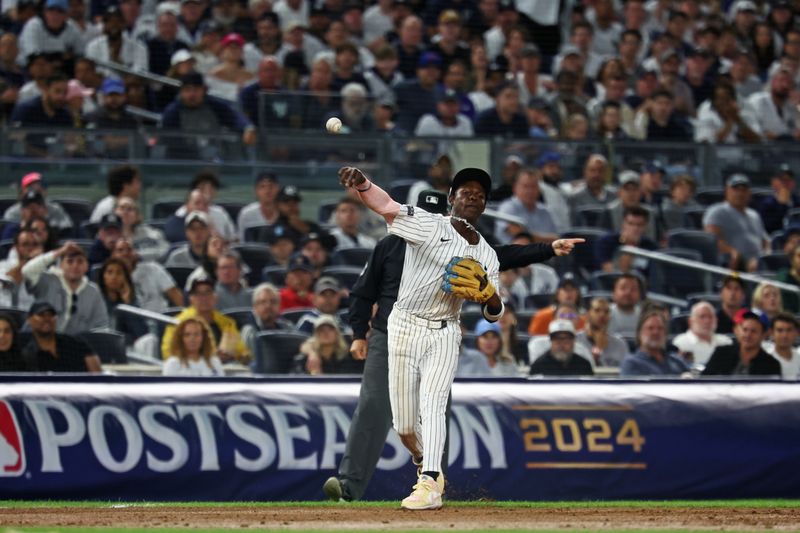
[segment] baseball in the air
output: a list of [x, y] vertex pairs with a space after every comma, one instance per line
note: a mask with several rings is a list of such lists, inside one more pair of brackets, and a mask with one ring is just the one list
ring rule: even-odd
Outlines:
[[326, 123], [326, 128], [329, 133], [339, 133], [342, 127], [342, 121], [336, 117], [331, 117]]

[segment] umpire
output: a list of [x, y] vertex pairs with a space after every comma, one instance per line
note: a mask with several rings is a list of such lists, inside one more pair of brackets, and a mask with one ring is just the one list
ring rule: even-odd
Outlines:
[[[388, 384], [388, 354], [387, 319], [397, 298], [404, 263], [406, 244], [404, 240], [394, 235], [388, 235], [377, 244], [364, 271], [355, 284], [350, 294], [350, 321], [353, 331], [353, 340], [350, 351], [355, 359], [366, 359], [358, 403], [348, 433], [345, 451], [336, 476], [329, 478], [322, 487], [328, 499], [349, 501], [361, 499], [379, 461], [392, 421]], [[561, 239], [549, 244], [514, 245], [494, 246], [499, 260], [501, 271], [526, 266], [532, 263], [545, 261], [557, 255], [568, 255], [576, 243], [581, 243], [584, 239]], [[419, 194], [417, 206], [429, 212], [447, 216], [448, 211], [447, 194], [427, 189]], [[379, 307], [373, 318], [372, 309], [376, 302]], [[367, 333], [370, 329], [370, 320], [372, 329], [367, 341]]]

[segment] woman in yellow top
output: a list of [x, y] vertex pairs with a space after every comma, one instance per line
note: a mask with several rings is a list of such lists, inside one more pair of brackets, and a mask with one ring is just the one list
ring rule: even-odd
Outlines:
[[[223, 362], [236, 362], [246, 364], [251, 360], [251, 354], [241, 337], [235, 321], [219, 312], [216, 308], [217, 299], [213, 280], [207, 278], [198, 278], [193, 281], [190, 287], [189, 294], [190, 305], [175, 317], [179, 322], [189, 318], [199, 317], [205, 320], [212, 332], [218, 348], [216, 353]], [[162, 356], [166, 358], [171, 355], [170, 351], [172, 339], [176, 326], [167, 326], [162, 339]]]

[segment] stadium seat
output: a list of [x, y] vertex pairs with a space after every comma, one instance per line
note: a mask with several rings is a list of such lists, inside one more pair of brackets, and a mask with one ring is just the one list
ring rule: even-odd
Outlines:
[[704, 215], [708, 208], [704, 206], [697, 206], [695, 207], [687, 208], [684, 213], [684, 216], [686, 229], [691, 229], [702, 230], [703, 228], [702, 220]]
[[538, 310], [517, 310], [515, 314], [517, 319], [516, 329], [518, 334], [523, 333], [527, 333], [529, 323]]
[[91, 331], [80, 334], [80, 337], [92, 348], [93, 352], [99, 356], [102, 364], [127, 364], [126, 346], [125, 335], [116, 331]]
[[345, 307], [338, 310], [336, 313], [337, 318], [344, 324], [350, 324], [349, 317], [349, 307]]
[[314, 309], [310, 307], [306, 308], [297, 308], [284, 311], [279, 316], [291, 322], [296, 325], [300, 318], [306, 314], [313, 311]]
[[292, 371], [295, 357], [299, 352], [301, 344], [309, 337], [305, 334], [297, 332], [265, 331], [257, 334], [255, 366], [255, 372], [269, 374], [286, 374]]
[[[689, 293], [704, 292], [710, 290], [710, 275], [703, 271], [688, 267], [659, 261], [651, 261], [649, 271], [649, 286], [652, 291], [674, 297], [683, 298]], [[699, 251], [686, 248], [667, 248], [659, 251], [662, 253], [680, 259], [702, 262], [702, 257]]]
[[262, 269], [261, 274], [261, 281], [271, 283], [277, 287], [283, 287], [285, 284], [285, 280], [287, 269], [282, 266], [275, 265], [273, 266], [268, 266]]
[[605, 206], [584, 206], [578, 208], [575, 213], [577, 225], [596, 228], [602, 228], [610, 230], [612, 226], [608, 211]]
[[749, 203], [749, 207], [756, 209], [760, 206], [763, 201], [772, 196], [773, 196], [774, 192], [771, 188], [759, 187], [752, 187], [751, 190], [751, 199]]
[[91, 202], [85, 199], [69, 198], [53, 198], [53, 200], [60, 204], [72, 220], [73, 224], [76, 229], [79, 228], [82, 223], [89, 220], [94, 207]]
[[95, 238], [99, 228], [99, 223], [95, 223], [87, 221], [81, 222], [78, 234], [78, 238], [89, 239], [93, 239]]
[[465, 330], [471, 333], [473, 332], [477, 323], [483, 316], [482, 311], [478, 310], [471, 309], [469, 310], [462, 310], [460, 315], [460, 319], [461, 323]]
[[476, 349], [477, 338], [472, 332], [462, 334], [462, 346], [466, 348]]
[[598, 239], [608, 232], [601, 229], [586, 227], [577, 227], [561, 234], [561, 238], [582, 238], [587, 239], [585, 243], [575, 247], [572, 253], [568, 256], [560, 258], [566, 265], [568, 265], [567, 269], [580, 274], [584, 280], [588, 280], [590, 273], [596, 270], [596, 263], [594, 253], [595, 246]]
[[0, 313], [4, 313], [10, 316], [15, 322], [18, 330], [22, 328], [25, 324], [27, 319], [28, 314], [27, 310], [19, 308], [13, 307], [2, 306], [0, 309]]
[[[0, 241], [0, 258], [7, 258], [8, 254], [13, 246], [13, 239], [8, 239]], [[0, 226], [0, 232], [2, 229]]]
[[369, 248], [349, 248], [336, 251], [331, 255], [332, 264], [342, 266], [354, 266], [363, 268], [369, 260], [372, 250]]
[[185, 287], [187, 279], [196, 268], [190, 267], [166, 267], [166, 269], [175, 281], [177, 287], [181, 290]]
[[533, 310], [533, 312], [551, 305], [554, 300], [554, 294], [541, 293], [539, 294], [535, 294], [527, 295], [525, 299], [523, 309], [528, 310]]
[[154, 202], [151, 208], [151, 218], [156, 219], [166, 219], [175, 213], [175, 211], [185, 203], [184, 200], [176, 200], [162, 200]]
[[237, 308], [223, 309], [222, 313], [226, 316], [235, 320], [237, 327], [240, 331], [245, 325], [251, 325], [255, 324], [255, 317], [253, 316], [251, 308], [247, 307], [241, 307]]
[[700, 253], [702, 261], [710, 265], [718, 266], [720, 263], [720, 258], [717, 245], [717, 238], [712, 234], [698, 230], [673, 230], [667, 233], [667, 244], [669, 248], [686, 248], [694, 250]]
[[242, 202], [217, 202], [217, 205], [223, 208], [228, 214], [231, 218], [234, 223], [236, 223], [240, 210], [246, 205]]
[[330, 220], [332, 214], [340, 200], [325, 200], [321, 202], [318, 207], [317, 217], [317, 221], [321, 224], [328, 224]]
[[402, 204], [406, 203], [408, 199], [408, 195], [411, 188], [418, 180], [394, 180], [390, 186], [388, 191], [392, 199]]
[[788, 256], [782, 252], [777, 252], [773, 253], [766, 253], [759, 256], [758, 261], [758, 271], [763, 271], [778, 272], [781, 270], [790, 268], [790, 262]]
[[697, 190], [695, 194], [695, 200], [700, 204], [704, 206], [709, 206], [715, 203], [722, 202], [724, 199], [724, 188], [716, 186], [717, 187], [702, 187]]
[[671, 317], [669, 325], [669, 334], [673, 335], [677, 335], [683, 333], [688, 329], [689, 325], [688, 321], [689, 321], [689, 313], [684, 313]]
[[351, 289], [360, 275], [363, 269], [363, 266], [331, 266], [323, 269], [321, 273], [322, 276], [331, 276], [337, 279], [341, 283], [344, 288]]
[[593, 272], [589, 281], [590, 289], [598, 291], [613, 291], [614, 284], [621, 274], [621, 272], [608, 272], [596, 271], [598, 272]]
[[275, 262], [269, 249], [263, 245], [255, 244], [236, 244], [230, 248], [240, 254], [243, 262], [249, 267], [250, 271], [247, 275], [247, 279], [250, 286], [254, 286], [258, 284], [261, 278], [263, 269], [268, 266], [273, 266]]
[[705, 292], [707, 293], [695, 293], [687, 294], [686, 297], [689, 307], [701, 301], [706, 301], [713, 305], [715, 308], [719, 308], [721, 303], [721, 298], [719, 293]]
[[800, 208], [793, 208], [788, 211], [784, 219], [784, 227], [800, 222]]
[[272, 225], [262, 225], [258, 226], [254, 226], [245, 228], [244, 233], [244, 243], [265, 243], [267, 239], [266, 238], [265, 233], [268, 232]]
[[4, 197], [0, 199], [0, 218], [5, 212], [5, 211], [16, 203], [17, 203], [18, 199], [17, 197]]
[[526, 333], [518, 333], [516, 336], [516, 341], [515, 346], [511, 347], [511, 351], [515, 357], [519, 361], [523, 361], [527, 363], [528, 357], [528, 346], [531, 336]]

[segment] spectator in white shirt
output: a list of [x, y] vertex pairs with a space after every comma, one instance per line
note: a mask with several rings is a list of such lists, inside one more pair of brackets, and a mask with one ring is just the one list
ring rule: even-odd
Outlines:
[[68, 17], [68, 0], [46, 0], [41, 16], [33, 17], [26, 22], [19, 37], [19, 48], [18, 63], [23, 66], [31, 54], [55, 52], [63, 54], [67, 57], [73, 57], [83, 55], [83, 37], [77, 26]]
[[256, 177], [255, 184], [255, 195], [256, 201], [252, 202], [241, 209], [237, 218], [237, 224], [239, 231], [239, 237], [241, 241], [245, 241], [245, 233], [248, 228], [271, 225], [275, 224], [278, 220], [279, 214], [276, 201], [280, 188], [277, 176], [268, 172], [262, 172]]
[[515, 216], [524, 220], [524, 227], [509, 223], [498, 221], [496, 225], [495, 236], [500, 243], [508, 243], [515, 234], [526, 230], [534, 233], [540, 242], [550, 242], [557, 238], [557, 230], [551, 214], [545, 205], [540, 202], [539, 178], [536, 172], [528, 169], [523, 169], [518, 173], [512, 189], [513, 193], [512, 198], [506, 200], [499, 206], [498, 211], [503, 214]]
[[[108, 61], [118, 63], [138, 71], [147, 71], [149, 65], [148, 54], [146, 46], [123, 33], [124, 23], [122, 15], [117, 6], [112, 5], [108, 7], [103, 17], [103, 34], [92, 40], [86, 47], [86, 57], [96, 61]], [[97, 70], [107, 76], [114, 76], [118, 75], [114, 70], [101, 68]]]
[[330, 230], [330, 234], [335, 237], [337, 241], [336, 250], [352, 248], [374, 248], [377, 241], [373, 238], [360, 232], [359, 228], [361, 216], [361, 202], [351, 197], [345, 197], [340, 200], [335, 209], [334, 216], [336, 227]]
[[711, 355], [718, 346], [724, 346], [732, 344], [732, 339], [728, 336], [716, 333], [718, 323], [716, 313], [710, 302], [702, 301], [692, 305], [689, 318], [689, 329], [685, 332], [678, 335], [673, 339], [672, 343], [678, 350], [681, 356], [688, 362], [698, 367], [704, 367]]
[[95, 223], [99, 223], [103, 216], [113, 212], [116, 204], [120, 198], [126, 197], [138, 202], [141, 191], [142, 183], [141, 176], [137, 167], [130, 165], [121, 165], [112, 169], [108, 172], [107, 181], [109, 194], [97, 203], [90, 217], [90, 222]]
[[722, 143], [753, 142], [758, 142], [762, 139], [748, 124], [745, 115], [740, 109], [734, 87], [725, 82], [718, 82], [714, 90], [712, 98], [702, 103], [699, 107], [694, 136], [696, 142]]
[[792, 314], [783, 312], [776, 315], [772, 320], [772, 341], [765, 341], [762, 345], [765, 351], [774, 357], [780, 363], [782, 376], [783, 380], [797, 380], [800, 376], [800, 351], [794, 346], [800, 332], [800, 325], [795, 317]]
[[294, 23], [308, 28], [309, 22], [309, 2], [306, 0], [278, 0], [274, 5], [272, 11], [278, 15], [280, 22], [281, 31], [287, 31], [290, 25]]
[[471, 137], [475, 135], [471, 121], [464, 115], [459, 113], [460, 102], [457, 92], [451, 89], [446, 89], [439, 96], [436, 108], [436, 114], [425, 114], [419, 119], [415, 131], [415, 136], [460, 137]]
[[798, 122], [800, 118], [797, 108], [790, 100], [789, 96], [795, 88], [795, 83], [790, 73], [785, 70], [779, 70], [771, 77], [769, 89], [754, 94], [747, 100], [751, 110], [754, 130], [766, 140], [800, 140], [800, 128]]

